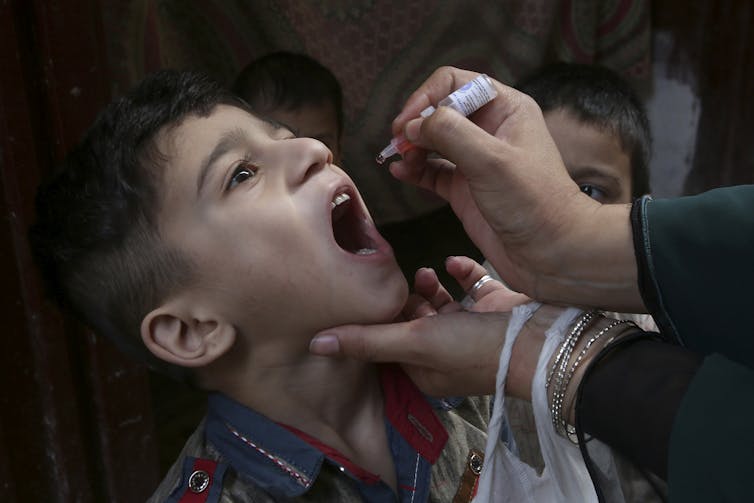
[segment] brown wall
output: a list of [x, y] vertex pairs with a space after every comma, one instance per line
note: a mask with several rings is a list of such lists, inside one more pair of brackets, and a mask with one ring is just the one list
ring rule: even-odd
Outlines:
[[98, 4], [93, 1], [72, 2], [19, 1], [0, 4], [0, 174], [0, 271], [2, 282], [0, 305], [4, 327], [0, 364], [3, 386], [0, 422], [0, 501], [46, 502], [67, 501], [143, 501], [158, 481], [157, 451], [154, 439], [146, 370], [127, 361], [78, 326], [65, 318], [45, 299], [26, 244], [26, 231], [33, 217], [33, 197], [37, 183], [69, 146], [77, 139], [109, 96], [109, 80], [105, 64]]
[[[727, 1], [701, 0], [691, 2], [679, 0], [664, 0], [653, 3], [653, 30], [669, 31], [673, 36], [675, 46], [669, 70], [685, 80], [694, 80], [701, 108], [692, 170], [685, 183], [685, 193], [692, 194], [719, 186], [754, 183], [754, 84], [754, 4], [748, 0], [731, 0]], [[686, 79], [691, 71], [694, 79]]]

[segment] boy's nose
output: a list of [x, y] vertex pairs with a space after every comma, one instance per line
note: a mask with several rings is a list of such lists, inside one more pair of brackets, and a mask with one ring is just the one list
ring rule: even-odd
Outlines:
[[290, 173], [290, 182], [294, 184], [299, 184], [304, 182], [309, 178], [324, 168], [327, 164], [332, 163], [332, 154], [328, 147], [321, 142], [311, 138], [296, 138], [288, 141], [291, 149], [291, 154], [296, 160], [292, 163], [294, 167]]

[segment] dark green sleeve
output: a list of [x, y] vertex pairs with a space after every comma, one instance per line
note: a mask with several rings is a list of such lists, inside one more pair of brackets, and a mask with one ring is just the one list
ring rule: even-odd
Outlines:
[[663, 333], [673, 336], [684, 345], [703, 354], [717, 352], [754, 369], [754, 228], [754, 184], [713, 190], [699, 195], [666, 200], [641, 199], [636, 203], [633, 214], [634, 238], [639, 268], [640, 287], [646, 305], [657, 321]]
[[668, 476], [670, 500], [676, 502], [751, 501], [754, 493], [754, 370], [716, 354], [707, 357], [690, 382], [677, 413], [670, 440], [668, 467]]
[[673, 422], [668, 451], [668, 478], [671, 501], [746, 501], [754, 492], [754, 336], [754, 184], [713, 190], [700, 195], [668, 200], [643, 199], [635, 203], [632, 218], [640, 288], [645, 304], [655, 318], [662, 333], [671, 336], [691, 350], [707, 356], [694, 374], [683, 394]]

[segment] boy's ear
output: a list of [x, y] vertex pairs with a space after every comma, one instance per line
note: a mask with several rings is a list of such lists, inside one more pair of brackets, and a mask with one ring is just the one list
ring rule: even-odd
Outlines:
[[201, 310], [192, 305], [188, 300], [176, 299], [169, 301], [147, 314], [141, 322], [141, 337], [147, 348], [159, 359], [184, 367], [202, 367], [211, 363], [227, 352], [234, 344], [236, 337], [236, 328], [231, 324], [212, 316], [200, 315]]

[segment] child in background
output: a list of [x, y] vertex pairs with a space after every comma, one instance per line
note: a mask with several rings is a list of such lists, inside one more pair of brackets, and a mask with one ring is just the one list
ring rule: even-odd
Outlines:
[[342, 89], [337, 79], [330, 70], [317, 61], [307, 55], [280, 51], [268, 54], [253, 61], [241, 70], [232, 87], [233, 92], [247, 102], [256, 113], [277, 121], [289, 128], [298, 136], [314, 138], [325, 144], [333, 154], [333, 160], [336, 165], [341, 165], [342, 157], [341, 143], [344, 124]]
[[[649, 174], [648, 167], [651, 148], [651, 136], [649, 123], [643, 104], [627, 82], [614, 72], [604, 67], [571, 63], [557, 63], [545, 67], [519, 84], [518, 89], [534, 98], [542, 110], [545, 121], [571, 177], [584, 193], [603, 203], [628, 203], [649, 192]], [[539, 470], [543, 468], [537, 435], [530, 403], [511, 397], [507, 402], [510, 426], [522, 459]], [[641, 474], [628, 462], [616, 456], [622, 486], [627, 501], [661, 501], [665, 494], [665, 484], [651, 474]], [[610, 313], [611, 317], [632, 320], [645, 330], [657, 330], [650, 315]], [[500, 279], [489, 263], [484, 263], [493, 278]]]
[[627, 203], [649, 192], [649, 173], [648, 168], [651, 149], [651, 133], [644, 106], [626, 81], [613, 71], [601, 66], [569, 63], [557, 63], [546, 67], [519, 84], [518, 89], [534, 98], [542, 109], [549, 131], [556, 143], [570, 176], [586, 194], [603, 203]]
[[395, 501], [447, 502], [471, 490], [485, 445], [489, 398], [435, 401], [424, 397], [398, 367], [312, 356], [308, 342], [320, 330], [340, 324], [390, 322], [402, 311], [408, 288], [387, 242], [379, 235], [352, 180], [334, 164], [331, 151], [319, 140], [297, 137], [278, 123], [255, 116], [240, 99], [201, 74], [166, 71], [151, 75], [127, 95], [107, 107], [52, 180], [39, 189], [36, 221], [31, 231], [32, 249], [52, 293], [94, 330], [155, 368], [193, 383], [208, 392], [208, 412], [150, 502]]

